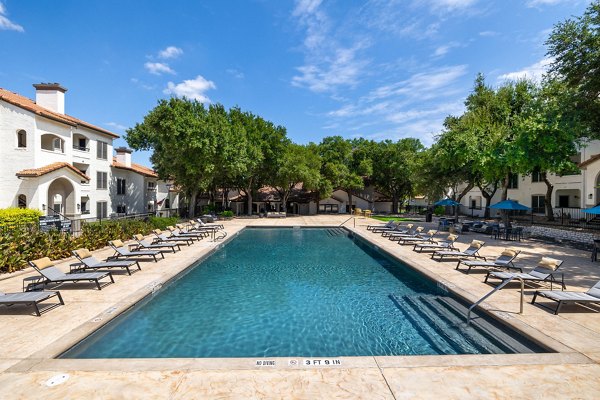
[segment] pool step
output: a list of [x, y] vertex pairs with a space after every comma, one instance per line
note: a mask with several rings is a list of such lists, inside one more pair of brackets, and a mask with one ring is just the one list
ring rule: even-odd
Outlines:
[[408, 296], [398, 296], [390, 295], [395, 304], [412, 324], [435, 349], [442, 354], [450, 354], [481, 353], [485, 354], [518, 353], [529, 353], [540, 349], [529, 346], [526, 341], [519, 341], [506, 332], [506, 328], [502, 328], [501, 324], [488, 317], [484, 318], [481, 313], [475, 312], [475, 316], [470, 325], [466, 324], [464, 317], [467, 307], [455, 299], [449, 296], [424, 295]]
[[339, 228], [331, 228], [327, 229], [328, 236], [338, 236], [345, 235], [347, 234], [346, 230]]

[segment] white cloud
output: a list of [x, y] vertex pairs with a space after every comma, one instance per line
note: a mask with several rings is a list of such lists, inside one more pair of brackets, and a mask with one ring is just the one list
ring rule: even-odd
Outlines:
[[20, 32], [24, 32], [24, 28], [20, 25], [13, 22], [9, 19], [8, 20], [6, 9], [4, 5], [0, 1], [0, 30], [12, 30]]
[[527, 79], [536, 81], [540, 81], [545, 73], [546, 73], [550, 64], [554, 61], [553, 58], [544, 58], [538, 62], [522, 69], [522, 70], [506, 73], [498, 76], [498, 80], [501, 81]]
[[237, 79], [243, 79], [245, 78], [245, 74], [242, 72], [236, 69], [232, 69], [234, 68], [230, 69], [227, 69], [226, 72], [232, 76]]
[[486, 37], [491, 37], [498, 36], [499, 34], [498, 32], [494, 31], [481, 31], [480, 33], [479, 31], [479, 36]]
[[171, 59], [176, 58], [182, 55], [184, 51], [180, 48], [174, 46], [170, 46], [158, 52], [158, 57], [164, 59]]
[[183, 82], [176, 84], [172, 82], [168, 82], [167, 87], [162, 93], [173, 95], [177, 97], [184, 97], [197, 100], [203, 103], [210, 103], [211, 101], [205, 94], [205, 92], [211, 89], [216, 89], [216, 85], [213, 82], [206, 79], [199, 74], [195, 79], [189, 80], [184, 80]]
[[114, 122], [108, 122], [103, 125], [105, 125], [114, 129], [120, 130], [122, 131], [126, 129], [127, 129], [127, 127], [118, 123]]
[[143, 65], [148, 71], [150, 73], [156, 75], [160, 75], [164, 73], [173, 74], [174, 76], [175, 72], [175, 71], [170, 68], [167, 63], [151, 62], [147, 62]]
[[555, 5], [564, 2], [573, 2], [573, 0], [530, 0], [525, 3], [529, 7], [535, 7], [549, 5]]
[[363, 70], [369, 62], [365, 60], [357, 59], [356, 54], [360, 47], [352, 48], [340, 48], [334, 49], [334, 55], [330, 58], [326, 58], [319, 63], [305, 65], [297, 68], [300, 73], [292, 78], [292, 85], [299, 87], [305, 87], [315, 92], [321, 92], [332, 91], [341, 86], [347, 86], [352, 87], [356, 86], [360, 79]]
[[462, 46], [460, 43], [456, 42], [450, 42], [450, 43], [440, 46], [435, 50], [433, 56], [436, 57], [441, 57], [447, 54], [450, 50], [454, 48], [460, 47]]
[[430, 7], [437, 11], [448, 11], [463, 10], [468, 8], [474, 5], [478, 0], [429, 0]]
[[303, 42], [303, 48], [305, 56], [305, 64], [295, 68], [300, 73], [292, 76], [291, 85], [298, 87], [303, 87], [315, 92], [335, 92], [340, 86], [354, 87], [359, 82], [365, 67], [369, 64], [368, 60], [360, 57], [360, 52], [370, 45], [368, 40], [364, 38], [359, 38], [349, 45], [342, 45], [333, 31], [327, 14], [320, 8], [321, 0], [298, 0], [292, 15], [297, 20], [300, 27], [305, 30], [305, 36]]

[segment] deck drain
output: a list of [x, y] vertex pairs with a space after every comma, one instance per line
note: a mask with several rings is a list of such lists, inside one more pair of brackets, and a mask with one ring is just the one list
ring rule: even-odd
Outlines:
[[60, 374], [52, 377], [45, 382], [45, 385], [49, 387], [53, 387], [64, 383], [70, 378], [69, 374]]
[[117, 309], [117, 307], [112, 307], [108, 309], [105, 312], [105, 314], [113, 314]]
[[91, 322], [98, 322], [102, 321], [102, 318], [101, 317], [97, 317], [93, 319], [92, 318]]

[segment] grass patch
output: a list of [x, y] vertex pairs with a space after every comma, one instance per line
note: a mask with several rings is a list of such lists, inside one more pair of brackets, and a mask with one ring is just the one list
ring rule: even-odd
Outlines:
[[385, 222], [392, 221], [419, 221], [418, 219], [402, 217], [386, 216], [373, 216], [370, 218]]

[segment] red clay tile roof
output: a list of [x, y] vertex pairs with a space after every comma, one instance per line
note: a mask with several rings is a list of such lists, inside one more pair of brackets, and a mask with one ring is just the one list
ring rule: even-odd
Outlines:
[[600, 159], [600, 154], [595, 154], [597, 155], [594, 155], [587, 160], [578, 164], [579, 169], [580, 168], [584, 168], [591, 164], [599, 159]]
[[116, 168], [128, 170], [135, 172], [144, 176], [154, 178], [158, 178], [158, 174], [151, 169], [141, 165], [135, 163], [131, 163], [131, 167], [127, 167], [126, 165], [121, 163], [116, 160], [116, 157], [113, 157], [113, 161], [112, 166]]
[[22, 170], [16, 173], [16, 177], [38, 177], [62, 168], [67, 168], [83, 178], [89, 181], [91, 179], [79, 170], [70, 164], [65, 162], [56, 162], [39, 168], [29, 169]]
[[68, 115], [57, 113], [38, 105], [33, 100], [7, 90], [0, 88], [0, 100], [1, 100], [39, 115], [71, 126], [82, 126], [94, 130], [98, 132], [116, 138], [120, 137], [118, 135], [109, 131]]

